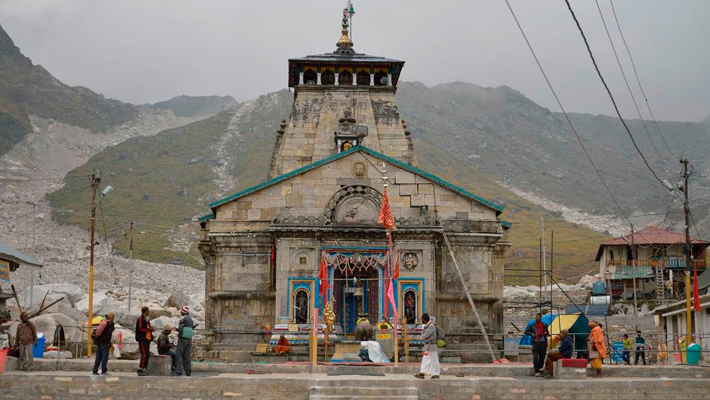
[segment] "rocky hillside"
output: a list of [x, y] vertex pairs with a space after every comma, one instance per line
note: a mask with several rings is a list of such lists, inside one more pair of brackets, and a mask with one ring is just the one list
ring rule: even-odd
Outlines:
[[[125, 255], [125, 240], [122, 235], [130, 220], [138, 221], [138, 230], [145, 232], [136, 241], [135, 256], [144, 260], [200, 266], [200, 259], [194, 247], [197, 224], [190, 219], [209, 212], [205, 205], [215, 199], [263, 181], [267, 170], [279, 120], [287, 117], [291, 107], [292, 94], [284, 90], [244, 103], [210, 118], [179, 128], [162, 132], [156, 136], [136, 138], [107, 149], [93, 157], [88, 163], [70, 173], [65, 187], [50, 196], [56, 220], [65, 223], [77, 223], [86, 228], [88, 224], [85, 207], [90, 201], [90, 193], [84, 180], [70, 177], [87, 175], [96, 168], [104, 172], [104, 184], [113, 186], [117, 191], [103, 201], [108, 229], [116, 239], [114, 250]], [[490, 177], [467, 164], [463, 159], [450, 155], [444, 150], [418, 138], [415, 149], [422, 168], [463, 186], [480, 195], [507, 204], [503, 218], [515, 223], [511, 238], [514, 243], [509, 266], [535, 266], [538, 259], [539, 216], [545, 210], [503, 187]], [[547, 218], [557, 238], [567, 238], [566, 242], [556, 247], [556, 264], [560, 269], [560, 277], [577, 278], [593, 268], [593, 256], [601, 234], [563, 220], [561, 212]]]
[[153, 104], [153, 108], [160, 109], [171, 109], [176, 116], [189, 117], [210, 116], [237, 105], [237, 101], [232, 96], [189, 96], [181, 95], [173, 98], [169, 100]]
[[[136, 241], [135, 256], [149, 261], [190, 265], [199, 267], [202, 263], [188, 255], [192, 248], [192, 255], [198, 257], [194, 250], [192, 240], [181, 244], [171, 243], [165, 233], [177, 230], [184, 224], [189, 233], [195, 228], [192, 217], [206, 213], [205, 205], [237, 187], [245, 187], [260, 182], [265, 176], [275, 133], [274, 126], [290, 109], [292, 97], [286, 90], [261, 97], [253, 101], [242, 103], [212, 117], [178, 128], [164, 131], [153, 137], [137, 137], [105, 150], [93, 157], [85, 164], [71, 172], [64, 187], [50, 195], [55, 218], [62, 223], [78, 223], [87, 228], [85, 204], [89, 204], [91, 194], [84, 179], [70, 179], [74, 176], [86, 176], [96, 169], [104, 173], [104, 185], [112, 185], [117, 193], [105, 198], [103, 202], [108, 229], [123, 240], [121, 235], [128, 221], [138, 221], [138, 230], [145, 232]], [[115, 248], [125, 248], [120, 241]], [[174, 232], [177, 239], [183, 236], [178, 232]]]
[[[599, 180], [562, 115], [540, 106], [517, 91], [508, 87], [486, 88], [467, 83], [457, 82], [428, 87], [420, 83], [403, 82], [399, 84], [398, 101], [401, 112], [419, 138], [459, 156], [468, 164], [509, 186], [529, 195], [530, 199], [546, 199], [598, 215], [619, 213]], [[663, 214], [670, 201], [668, 194], [646, 169], [618, 119], [606, 116], [572, 113], [571, 119], [612, 190], [628, 213], [646, 214], [652, 212]], [[658, 122], [668, 144], [678, 157], [671, 154], [662, 141], [652, 121], [647, 126], [657, 148], [667, 164], [667, 168], [657, 156], [640, 121], [629, 119], [628, 124], [640, 147], [653, 167], [662, 178], [674, 183], [681, 168], [677, 158], [682, 155], [690, 159], [697, 171], [692, 190], [695, 214], [700, 218], [706, 215], [710, 192], [707, 177], [710, 172], [703, 153], [710, 143], [710, 123]], [[637, 219], [635, 223], [642, 226], [654, 219]]]
[[108, 99], [83, 87], [70, 87], [59, 81], [40, 65], [34, 65], [28, 57], [24, 56], [0, 25], [0, 155], [10, 150], [13, 145], [21, 141], [31, 130], [29, 116], [33, 115], [44, 118], [49, 118], [92, 131], [104, 131], [109, 128], [134, 120], [139, 116], [138, 107], [115, 100]]

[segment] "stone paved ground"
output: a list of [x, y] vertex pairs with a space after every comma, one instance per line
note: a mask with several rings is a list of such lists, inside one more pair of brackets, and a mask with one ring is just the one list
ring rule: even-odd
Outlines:
[[352, 398], [348, 394], [355, 395], [359, 398], [388, 398], [393, 395], [399, 395], [401, 399], [482, 400], [500, 399], [561, 400], [583, 399], [588, 400], [615, 400], [620, 399], [643, 400], [689, 399], [693, 400], [710, 399], [710, 378], [703, 374], [697, 379], [691, 374], [682, 378], [661, 378], [655, 372], [642, 377], [613, 376], [599, 379], [561, 380], [537, 379], [529, 376], [507, 377], [483, 377], [469, 376], [461, 378], [446, 374], [439, 380], [418, 380], [410, 375], [390, 374], [383, 376], [329, 376], [325, 373], [312, 374], [304, 372], [258, 374], [197, 372], [191, 377], [138, 377], [132, 373], [116, 372], [107, 377], [92, 376], [86, 372], [35, 372], [25, 373], [12, 371], [0, 376], [0, 399], [53, 400], [78, 399], [125, 400], [149, 399], [154, 400], [279, 399], [304, 399]]

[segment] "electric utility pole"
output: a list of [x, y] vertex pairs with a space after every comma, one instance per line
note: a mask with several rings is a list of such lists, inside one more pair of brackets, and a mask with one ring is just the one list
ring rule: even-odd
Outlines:
[[542, 214], [540, 219], [541, 223], [541, 248], [542, 270], [545, 292], [545, 301], [548, 302], [547, 285], [547, 277], [546, 254], [545, 231], [544, 218], [544, 214]]
[[132, 296], [132, 276], [134, 267], [133, 262], [133, 249], [134, 227], [134, 221], [130, 221], [130, 231], [129, 252], [131, 265], [129, 273], [129, 288], [128, 307], [129, 313], [131, 309], [132, 310], [131, 306]]
[[88, 306], [88, 319], [87, 342], [88, 346], [87, 351], [87, 357], [91, 357], [92, 351], [92, 345], [91, 336], [93, 328], [92, 324], [93, 316], [93, 303], [94, 259], [95, 237], [96, 198], [101, 179], [101, 172], [96, 170], [92, 177], [92, 192], [90, 228], [90, 256]]
[[684, 182], [683, 186], [684, 200], [685, 230], [685, 261], [686, 265], [685, 272], [686, 320], [686, 348], [690, 345], [692, 338], [691, 302], [690, 299], [690, 278], [691, 264], [693, 260], [689, 225], [690, 221], [689, 196], [688, 182], [689, 174], [688, 167], [689, 161], [686, 159], [681, 159], [679, 163], [683, 164], [683, 174]]

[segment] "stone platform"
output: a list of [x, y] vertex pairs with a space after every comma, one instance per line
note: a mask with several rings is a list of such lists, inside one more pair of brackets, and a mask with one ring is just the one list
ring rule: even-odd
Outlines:
[[[418, 380], [411, 375], [419, 370], [416, 364], [400, 365], [399, 367], [370, 365], [354, 366], [290, 364], [238, 364], [194, 362], [192, 377], [178, 377], [156, 376], [138, 377], [135, 373], [136, 361], [109, 361], [110, 377], [90, 375], [90, 360], [64, 360], [60, 365], [61, 371], [56, 371], [56, 360], [35, 360], [35, 372], [25, 373], [11, 370], [0, 376], [0, 399], [55, 400], [75, 399], [134, 400], [148, 398], [153, 400], [282, 399], [365, 399], [392, 398], [402, 400], [428, 399], [455, 400], [524, 399], [557, 400], [587, 399], [596, 400], [628, 399], [632, 400], [681, 398], [693, 400], [710, 399], [710, 369], [701, 367], [673, 366], [604, 366], [604, 378], [592, 378], [592, 370], [585, 379], [567, 380], [535, 378], [531, 376], [531, 364], [490, 365], [484, 364], [443, 365], [441, 380]], [[330, 376], [329, 372], [346, 373], [342, 375]], [[455, 377], [460, 372], [465, 377]]]
[[682, 398], [692, 400], [709, 399], [710, 381], [706, 378], [671, 378], [662, 379], [652, 376], [641, 378], [607, 378], [572, 381], [522, 377], [457, 377], [444, 375], [440, 380], [419, 380], [410, 375], [396, 374], [381, 376], [331, 376], [321, 373], [279, 373], [254, 375], [229, 373], [212, 374], [199, 372], [190, 377], [140, 377], [127, 373], [115, 373], [107, 377], [92, 376], [84, 372], [10, 372], [0, 376], [0, 399], [43, 400], [98, 399], [103, 400], [133, 400], [146, 399], [157, 400], [292, 399], [296, 400], [359, 399], [393, 398], [401, 400], [430, 399], [453, 400], [502, 400], [523, 398], [527, 400], [569, 400], [578, 399], [609, 400], [626, 399], [633, 400]]

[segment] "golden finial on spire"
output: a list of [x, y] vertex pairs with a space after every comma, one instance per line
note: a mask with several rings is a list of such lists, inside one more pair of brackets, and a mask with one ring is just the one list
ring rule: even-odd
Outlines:
[[342, 28], [342, 35], [336, 44], [339, 49], [350, 48], [354, 45], [348, 34], [348, 11], [349, 11], [346, 7], [343, 11]]

